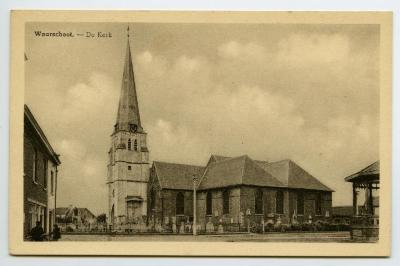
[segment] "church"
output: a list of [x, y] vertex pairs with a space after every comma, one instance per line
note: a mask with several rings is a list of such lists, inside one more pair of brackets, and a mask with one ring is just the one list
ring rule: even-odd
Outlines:
[[[111, 139], [111, 146], [109, 151], [108, 174], [107, 178], [109, 207], [108, 214], [108, 221], [113, 230], [130, 230], [126, 228], [146, 229], [169, 232], [191, 232], [195, 213], [198, 231], [211, 232], [220, 231], [239, 231], [267, 226], [286, 225], [330, 220], [332, 208], [332, 190], [291, 160], [284, 160], [273, 162], [253, 159], [246, 155], [234, 157], [211, 155], [206, 165], [200, 166], [156, 161], [150, 162], [146, 139], [147, 135], [141, 124], [130, 46], [128, 29], [128, 36], [117, 116]], [[196, 199], [194, 204], [194, 188], [196, 192]]]

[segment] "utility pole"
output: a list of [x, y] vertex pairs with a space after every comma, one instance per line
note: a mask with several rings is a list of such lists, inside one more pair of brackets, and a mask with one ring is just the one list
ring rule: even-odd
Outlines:
[[196, 200], [196, 193], [197, 181], [197, 177], [193, 176], [193, 222], [192, 231], [194, 236], [198, 235], [197, 234], [197, 221], [196, 223], [197, 218], [196, 207], [197, 207]]

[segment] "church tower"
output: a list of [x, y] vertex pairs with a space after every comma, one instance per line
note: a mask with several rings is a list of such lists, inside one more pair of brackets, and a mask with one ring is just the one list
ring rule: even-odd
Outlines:
[[134, 75], [129, 39], [129, 26], [126, 33], [128, 37], [122, 79], [121, 91], [116, 121], [113, 132], [111, 136], [111, 147], [109, 151], [108, 176], [107, 182], [108, 188], [109, 205], [108, 222], [113, 225], [122, 225], [128, 222], [136, 223], [141, 221], [147, 210], [147, 187], [149, 176], [149, 152], [147, 148], [146, 139], [147, 135], [141, 125]]

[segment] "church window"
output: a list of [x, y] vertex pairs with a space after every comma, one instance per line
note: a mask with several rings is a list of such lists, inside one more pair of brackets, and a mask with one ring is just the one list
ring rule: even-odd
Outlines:
[[113, 188], [112, 192], [112, 196], [114, 199], [115, 195], [115, 190]]
[[224, 190], [222, 195], [223, 201], [223, 214], [229, 214], [229, 190], [225, 189], [227, 190]]
[[151, 210], [154, 210], [156, 205], [156, 192], [153, 188], [151, 191], [151, 199], [150, 206]]
[[297, 194], [297, 213], [302, 215], [303, 213], [304, 215], [304, 195], [302, 191], [299, 191]]
[[206, 215], [212, 215], [212, 194], [209, 190], [209, 192], [207, 192], [206, 201]]
[[183, 215], [184, 213], [184, 196], [182, 192], [179, 192], [176, 197], [176, 215]]
[[128, 139], [128, 150], [131, 150], [131, 139]]
[[276, 193], [276, 213], [281, 214], [283, 214], [284, 210], [284, 195], [283, 191], [279, 190]]
[[134, 150], [137, 151], [138, 145], [136, 138], [134, 141]]
[[322, 195], [319, 193], [318, 192], [316, 199], [316, 213], [317, 215], [321, 215], [322, 213]]
[[128, 166], [128, 170], [131, 170], [131, 166]]
[[263, 191], [261, 189], [257, 189], [255, 192], [255, 214], [263, 214]]

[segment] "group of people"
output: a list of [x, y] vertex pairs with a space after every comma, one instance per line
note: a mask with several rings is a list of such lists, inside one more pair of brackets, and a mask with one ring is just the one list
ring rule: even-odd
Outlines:
[[[31, 240], [34, 241], [44, 241], [46, 236], [44, 230], [41, 225], [41, 221], [37, 221], [35, 227], [31, 229], [30, 234]], [[56, 241], [58, 241], [61, 237], [61, 233], [60, 229], [57, 224], [55, 224], [52, 232], [49, 234], [50, 238], [49, 240]]]

